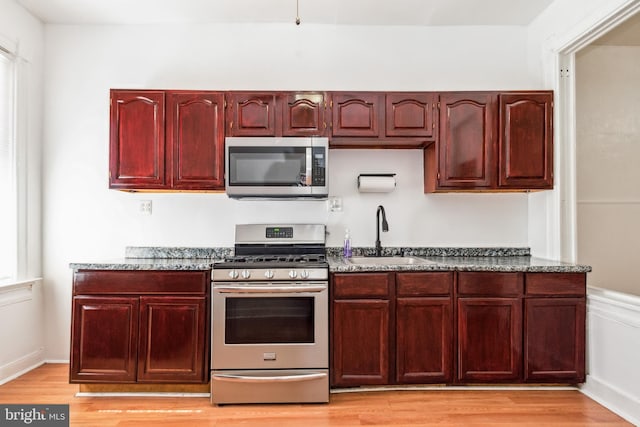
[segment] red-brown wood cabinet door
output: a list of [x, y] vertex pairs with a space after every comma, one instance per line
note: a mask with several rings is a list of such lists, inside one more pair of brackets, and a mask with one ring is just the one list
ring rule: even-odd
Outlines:
[[332, 136], [337, 137], [377, 137], [381, 136], [383, 131], [380, 125], [383, 121], [382, 110], [384, 107], [384, 93], [364, 92], [357, 92], [345, 93], [340, 92], [332, 94]]
[[165, 95], [163, 91], [140, 91], [112, 90], [110, 102], [110, 169], [109, 180], [110, 188], [127, 189], [161, 189], [167, 186], [165, 178], [166, 169], [165, 160]]
[[495, 93], [488, 92], [484, 93], [448, 93], [440, 96], [440, 123], [439, 130], [440, 136], [438, 146], [438, 186], [443, 188], [458, 189], [491, 187], [496, 181], [496, 171], [494, 142], [496, 137], [497, 123], [497, 97]]
[[333, 301], [332, 338], [332, 385], [339, 386], [378, 385], [389, 384], [389, 334], [390, 304], [389, 300], [365, 299], [357, 300], [337, 300]]
[[205, 346], [207, 342], [206, 313], [206, 297], [152, 297], [142, 296], [140, 300], [140, 331], [138, 373], [138, 382], [172, 382], [199, 383], [205, 380]]
[[549, 189], [553, 187], [553, 92], [537, 93], [518, 93], [500, 94], [499, 99], [500, 119], [499, 158], [499, 186], [508, 188]]
[[139, 302], [137, 297], [101, 297], [77, 296], [73, 299], [71, 342], [70, 383], [123, 382], [136, 382]]
[[315, 93], [286, 93], [282, 94], [281, 102], [282, 116], [282, 136], [325, 136], [327, 132], [327, 125], [325, 115], [326, 105], [325, 98], [325, 94], [321, 92]]
[[169, 92], [167, 96], [167, 134], [168, 146], [171, 150], [172, 176], [171, 183], [173, 189], [188, 189], [207, 190], [224, 189], [224, 94], [220, 92]]
[[450, 297], [397, 298], [396, 315], [396, 382], [401, 383], [450, 383], [453, 378], [453, 354], [452, 350], [453, 336], [452, 302]]
[[386, 94], [385, 114], [386, 118], [385, 126], [386, 130], [386, 136], [399, 137], [433, 137], [435, 134], [435, 124], [434, 120], [435, 104], [435, 93], [390, 93]]
[[522, 300], [518, 298], [458, 298], [458, 329], [457, 382], [461, 383], [472, 382], [516, 382], [522, 380]]
[[226, 116], [227, 126], [227, 136], [276, 136], [277, 98], [278, 96], [276, 92], [261, 92], [257, 93], [237, 92], [229, 92], [227, 99], [227, 112]]
[[525, 381], [532, 382], [565, 382], [580, 383], [585, 381], [585, 315], [586, 307], [585, 298], [530, 298], [525, 300], [525, 330], [524, 369]]

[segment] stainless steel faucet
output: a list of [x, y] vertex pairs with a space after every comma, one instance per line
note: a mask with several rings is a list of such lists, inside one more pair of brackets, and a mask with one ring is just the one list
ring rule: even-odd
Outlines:
[[375, 252], [375, 256], [379, 257], [381, 256], [382, 248], [380, 240], [380, 214], [382, 214], [382, 231], [387, 233], [389, 229], [384, 208], [382, 205], [378, 205], [376, 213], [376, 233]]

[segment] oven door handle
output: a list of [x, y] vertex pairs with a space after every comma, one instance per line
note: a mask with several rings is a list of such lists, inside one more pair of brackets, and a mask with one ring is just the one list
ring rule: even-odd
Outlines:
[[211, 377], [219, 381], [233, 382], [250, 383], [279, 382], [298, 382], [315, 380], [327, 377], [327, 373], [313, 373], [311, 374], [277, 376], [248, 376], [228, 374], [215, 374]]
[[328, 288], [324, 285], [311, 286], [241, 286], [226, 285], [222, 286], [214, 286], [214, 291], [221, 293], [306, 293], [313, 292], [318, 293], [326, 290]]

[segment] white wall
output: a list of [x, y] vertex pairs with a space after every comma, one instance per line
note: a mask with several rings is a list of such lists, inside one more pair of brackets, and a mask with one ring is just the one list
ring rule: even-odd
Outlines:
[[21, 196], [19, 202], [22, 215], [20, 229], [18, 279], [27, 283], [0, 289], [0, 344], [0, 383], [44, 360], [43, 315], [42, 287], [40, 282], [31, 280], [41, 275], [41, 160], [43, 76], [44, 26], [12, 0], [0, 0], [0, 43], [17, 54], [18, 70], [18, 114], [16, 126], [19, 183]]
[[628, 46], [602, 46], [595, 45], [582, 49], [576, 56], [577, 195], [578, 261], [594, 266], [589, 282], [593, 286], [640, 295], [640, 282], [637, 277], [638, 243], [640, 239], [640, 186], [640, 171], [637, 160], [640, 156], [640, 80], [640, 47]]
[[[331, 151], [330, 193], [344, 198], [343, 213], [327, 213], [326, 202], [283, 202], [275, 203], [234, 201], [221, 194], [130, 194], [107, 189], [109, 88], [263, 89], [390, 90], [541, 89], [541, 83], [527, 72], [526, 31], [521, 27], [435, 28], [401, 27], [347, 27], [304, 25], [90, 26], [46, 26], [46, 85], [44, 167], [44, 270], [47, 307], [46, 322], [47, 350], [49, 359], [68, 359], [71, 280], [70, 262], [122, 257], [126, 245], [232, 246], [234, 224], [240, 222], [278, 221], [325, 222], [329, 225], [328, 245], [340, 245], [345, 227], [351, 228], [354, 245], [373, 245], [375, 237], [375, 207], [381, 203], [386, 207], [391, 230], [382, 236], [383, 245], [413, 245], [528, 246], [526, 194], [487, 195], [424, 195], [422, 191], [422, 163], [420, 151]], [[393, 193], [378, 195], [356, 193], [356, 175], [361, 172], [398, 172], [398, 189]], [[153, 200], [153, 215], [147, 218], [138, 213], [139, 200]]]

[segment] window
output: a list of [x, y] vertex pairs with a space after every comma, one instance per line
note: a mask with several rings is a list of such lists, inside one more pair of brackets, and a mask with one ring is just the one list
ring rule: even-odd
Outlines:
[[17, 275], [17, 214], [16, 167], [15, 120], [15, 59], [0, 48], [0, 282], [9, 279], [15, 279]]

